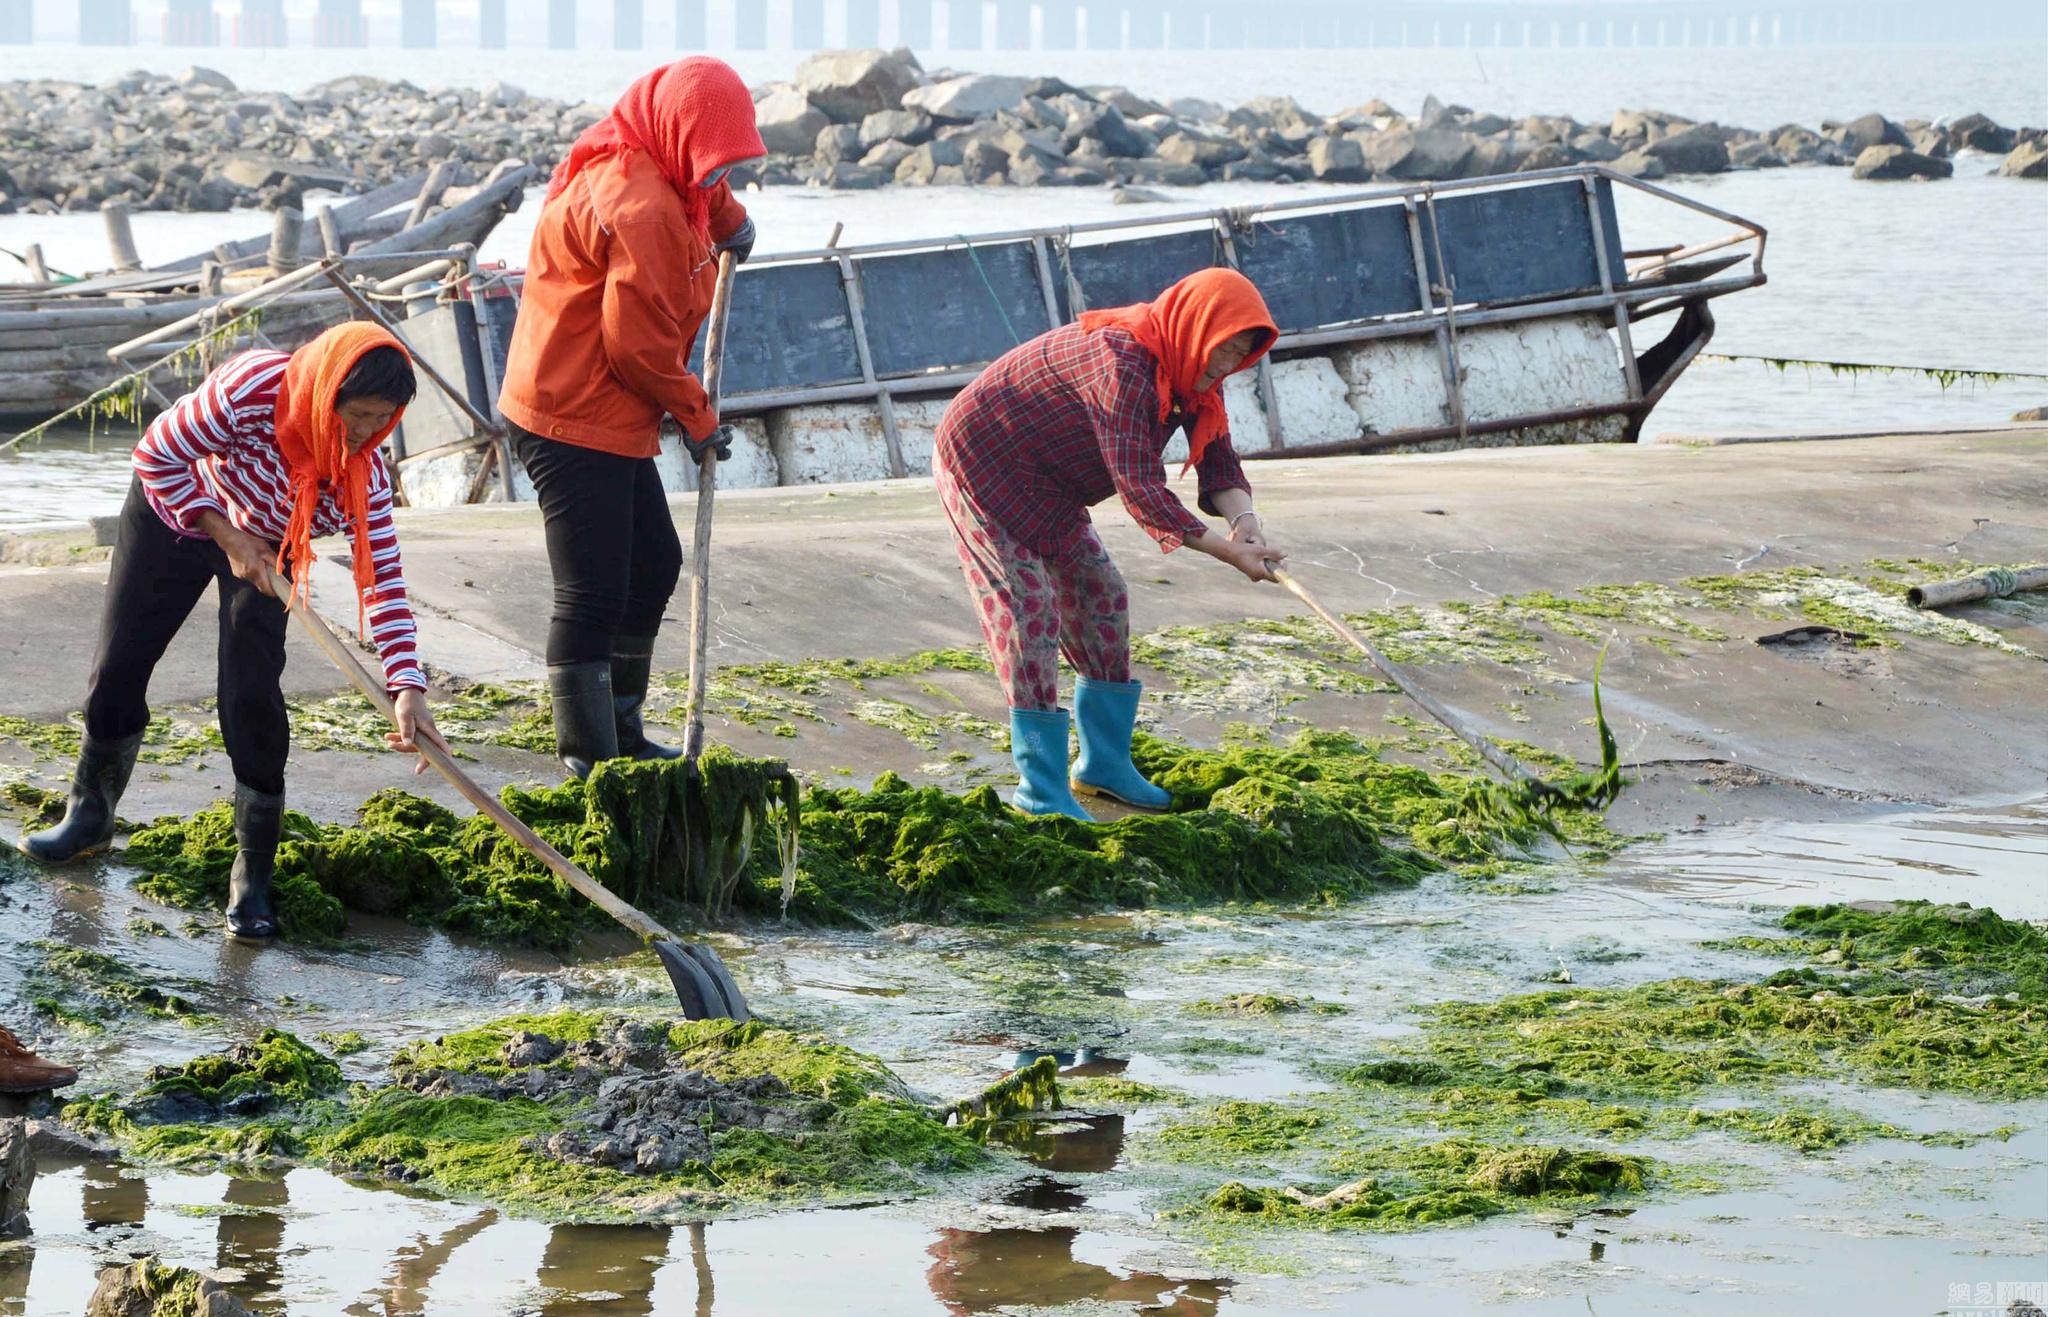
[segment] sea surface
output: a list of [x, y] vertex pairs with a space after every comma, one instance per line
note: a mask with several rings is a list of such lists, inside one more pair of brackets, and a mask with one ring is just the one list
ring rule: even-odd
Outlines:
[[[1767, 285], [1716, 301], [1715, 353], [1951, 368], [2044, 377], [1943, 380], [1915, 372], [1884, 374], [1705, 360], [1693, 367], [1645, 424], [1644, 435], [1819, 432], [1993, 425], [2048, 398], [2048, 185], [1996, 177], [1997, 157], [1962, 155], [1953, 179], [1930, 183], [1858, 183], [1843, 169], [1800, 168], [1682, 179], [1669, 184], [1681, 194], [1765, 226]], [[1758, 129], [1865, 113], [1936, 119], [1979, 110], [2006, 124], [2048, 124], [2048, 43], [2038, 47], [1798, 47], [1757, 49], [1463, 50], [1173, 52], [1162, 57], [1103, 52], [950, 52], [944, 60], [975, 69], [1056, 74], [1076, 83], [1120, 82], [1159, 98], [1193, 94], [1227, 102], [1283, 92], [1322, 112], [1380, 97], [1412, 113], [1426, 94], [1509, 115], [1563, 111], [1585, 120], [1646, 106]], [[780, 187], [748, 196], [767, 252], [819, 247], [839, 223], [844, 245], [1196, 210], [1332, 192], [1316, 185], [1217, 185], [1167, 191], [1170, 201], [1142, 208], [1112, 206], [1108, 190], [888, 189], [863, 194]], [[246, 87], [295, 90], [347, 72], [469, 86], [500, 79], [555, 97], [606, 100], [655, 56], [613, 51], [186, 51], [141, 47], [114, 52], [40, 45], [10, 50], [9, 74], [97, 81], [116, 63], [177, 71], [199, 55]], [[19, 458], [0, 458], [0, 533], [114, 511], [126, 482], [122, 437], [69, 434]], [[105, 263], [104, 233], [97, 214], [52, 217], [0, 216], [0, 249], [40, 242], [51, 265], [73, 271]], [[269, 223], [253, 213], [137, 216], [136, 235], [145, 262], [174, 258]], [[1619, 199], [1623, 243], [1631, 249], [1694, 241], [1725, 231], [1720, 222], [1626, 188]], [[483, 257], [521, 265], [538, 206], [536, 195], [490, 238]], [[731, 57], [750, 81], [787, 77], [802, 55], [755, 51]], [[0, 254], [0, 281], [26, 274]]]

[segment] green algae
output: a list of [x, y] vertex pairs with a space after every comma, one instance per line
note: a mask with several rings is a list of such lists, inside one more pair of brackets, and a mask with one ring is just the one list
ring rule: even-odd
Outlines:
[[996, 1126], [1042, 1111], [1057, 1110], [1063, 1106], [1056, 1057], [1046, 1053], [975, 1094], [942, 1107], [939, 1113], [946, 1123], [970, 1132], [985, 1135]]
[[[568, 949], [598, 918], [592, 907], [486, 816], [459, 818], [436, 803], [390, 788], [365, 801], [353, 826], [321, 826], [295, 810], [286, 812], [275, 887], [285, 935], [306, 941], [339, 936], [349, 909], [473, 935], [485, 940]], [[748, 759], [714, 745], [698, 764], [699, 790], [682, 763], [615, 761], [598, 766], [588, 781], [530, 790], [509, 786], [501, 796], [508, 808], [592, 876], [633, 903], [686, 908], [715, 919], [729, 910], [759, 829], [778, 830], [782, 855], [794, 846], [795, 781], [778, 761]], [[231, 805], [221, 801], [186, 819], [164, 817], [134, 835], [124, 856], [147, 872], [135, 884], [144, 895], [188, 909], [220, 906], [235, 853]]]
[[[38, 956], [24, 977], [23, 991], [37, 1011], [82, 1032], [97, 1032], [116, 1019], [135, 1014], [201, 1024], [211, 1017], [189, 997], [150, 981], [125, 963], [103, 952], [46, 941], [35, 941], [27, 944]], [[180, 982], [174, 986], [190, 991], [201, 985]]]
[[927, 751], [938, 749], [949, 732], [964, 735], [1004, 748], [1008, 746], [1008, 731], [991, 722], [960, 710], [947, 710], [933, 715], [901, 701], [872, 699], [856, 704], [850, 712], [855, 719], [873, 726], [895, 731], [913, 744]]
[[[69, 1124], [114, 1135], [136, 1161], [296, 1161], [403, 1182], [456, 1198], [488, 1202], [513, 1214], [587, 1222], [639, 1220], [712, 1211], [738, 1204], [840, 1199], [918, 1193], [939, 1177], [984, 1167], [991, 1156], [980, 1139], [995, 1112], [1008, 1116], [1057, 1100], [1052, 1074], [1040, 1066], [1012, 1076], [967, 1105], [983, 1113], [956, 1127], [920, 1101], [878, 1060], [824, 1040], [762, 1024], [707, 1021], [679, 1024], [652, 1035], [678, 1066], [727, 1082], [771, 1075], [783, 1084], [759, 1100], [791, 1111], [791, 1127], [726, 1125], [706, 1115], [709, 1156], [657, 1174], [637, 1174], [549, 1156], [550, 1136], [583, 1129], [584, 1100], [566, 1087], [547, 1097], [498, 1097], [364, 1085], [342, 1091], [338, 1066], [285, 1034], [266, 1033], [258, 1043], [167, 1071], [125, 1103], [104, 1096], [72, 1102], [63, 1113]], [[506, 1064], [506, 1044], [533, 1034], [557, 1041], [598, 1041], [623, 1018], [574, 1011], [509, 1017], [401, 1049], [393, 1073], [419, 1068], [488, 1076], [527, 1069]], [[174, 1093], [221, 1105], [257, 1091], [259, 1085], [285, 1108], [248, 1121], [228, 1117], [203, 1124], [149, 1124], [149, 1103]]]
[[1330, 1126], [1330, 1116], [1322, 1111], [1267, 1102], [1232, 1100], [1217, 1104], [1193, 1118], [1166, 1125], [1154, 1136], [1159, 1149], [1171, 1160], [1199, 1163], [1205, 1166], [1260, 1164], [1265, 1157], [1295, 1151], [1313, 1134]]
[[1347, 1007], [1334, 1003], [1318, 1003], [1313, 999], [1284, 994], [1243, 992], [1216, 999], [1203, 999], [1190, 1003], [1188, 1010], [1200, 1014], [1258, 1018], [1289, 1014], [1308, 1013], [1318, 1015], [1346, 1014]]
[[360, 1032], [354, 1030], [321, 1032], [315, 1035], [317, 1040], [326, 1047], [330, 1055], [338, 1058], [357, 1054], [367, 1050], [371, 1045]]
[[1112, 1107], [1136, 1107], [1152, 1105], [1178, 1105], [1188, 1100], [1185, 1095], [1175, 1090], [1126, 1078], [1120, 1075], [1062, 1078], [1059, 1086], [1062, 1104], [1073, 1108]]
[[189, 1269], [164, 1263], [153, 1256], [136, 1260], [127, 1266], [126, 1294], [143, 1296], [149, 1302], [148, 1317], [204, 1317], [213, 1310], [210, 1296], [217, 1292], [225, 1294], [225, 1287]]

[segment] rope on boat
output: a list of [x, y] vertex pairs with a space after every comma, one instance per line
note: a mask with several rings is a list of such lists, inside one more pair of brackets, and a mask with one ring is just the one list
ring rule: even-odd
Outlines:
[[1013, 325], [1001, 298], [997, 292], [979, 256], [974, 243], [963, 234], [956, 234], [956, 239], [964, 245], [1006, 329], [1012, 339], [1013, 346], [1021, 345], [1023, 341]]

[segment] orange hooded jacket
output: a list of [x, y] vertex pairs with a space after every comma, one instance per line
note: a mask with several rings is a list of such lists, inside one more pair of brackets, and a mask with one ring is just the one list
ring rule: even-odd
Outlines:
[[654, 456], [663, 414], [672, 415], [694, 439], [706, 438], [719, 424], [700, 383], [686, 365], [709, 308], [718, 270], [713, 246], [739, 231], [747, 214], [724, 181], [707, 190], [698, 185], [716, 169], [763, 154], [750, 92], [731, 67], [708, 57], [690, 57], [652, 72], [632, 84], [609, 116], [583, 134], [555, 173], [531, 244], [519, 316], [513, 335], [498, 406], [507, 419], [536, 435], [630, 457]]

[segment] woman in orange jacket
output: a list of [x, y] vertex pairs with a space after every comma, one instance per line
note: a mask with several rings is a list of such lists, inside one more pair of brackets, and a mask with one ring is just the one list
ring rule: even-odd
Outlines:
[[558, 755], [576, 777], [609, 757], [672, 758], [680, 752], [648, 741], [641, 720], [655, 634], [681, 571], [681, 546], [654, 461], [663, 415], [676, 419], [694, 459], [713, 447], [723, 457], [731, 440], [687, 363], [715, 288], [718, 251], [732, 249], [743, 260], [753, 244], [753, 227], [726, 180], [731, 168], [765, 157], [751, 94], [738, 73], [719, 60], [693, 56], [656, 70], [632, 83], [608, 116], [581, 134], [551, 180], [534, 235], [499, 404], [542, 509], [555, 592], [546, 652]]

